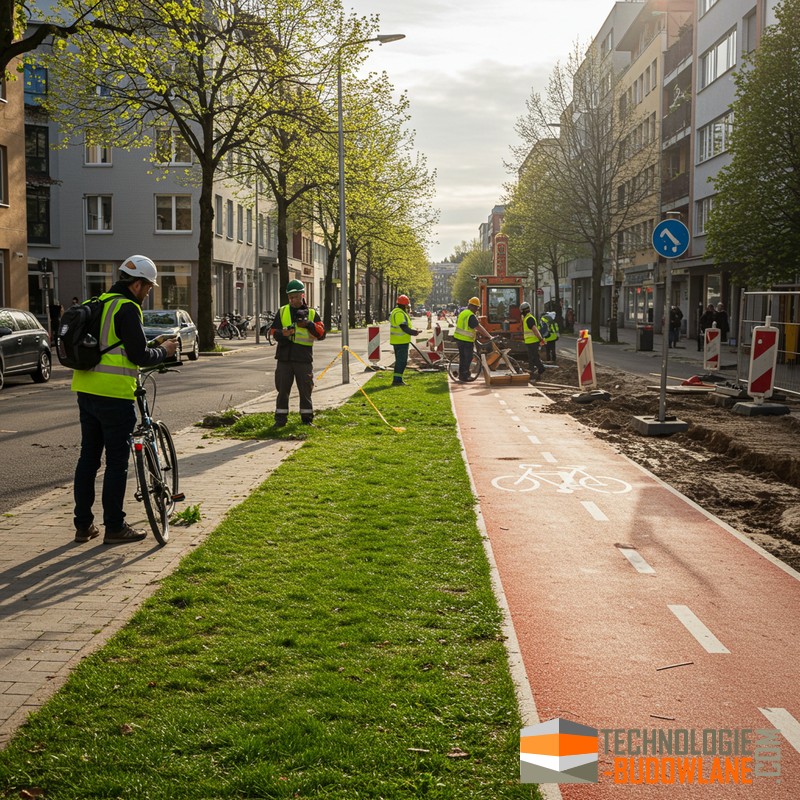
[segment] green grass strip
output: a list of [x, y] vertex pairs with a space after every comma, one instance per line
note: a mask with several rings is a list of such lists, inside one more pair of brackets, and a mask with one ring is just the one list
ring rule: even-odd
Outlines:
[[[501, 616], [493, 595], [444, 375], [413, 375], [411, 388], [389, 388], [390, 375], [377, 375], [368, 385], [368, 394], [392, 425], [408, 429], [400, 435], [383, 424], [360, 393], [339, 409], [319, 414], [314, 429], [290, 423], [279, 435], [307, 435], [307, 441], [192, 554], [104, 648], [82, 662], [60, 692], [24, 725], [0, 757], [0, 793], [17, 798], [22, 790], [42, 790], [44, 798], [193, 798], [453, 798], [535, 798], [536, 788], [519, 784], [518, 748], [520, 720], [501, 635]], [[255, 414], [233, 424], [238, 436], [274, 435], [270, 417]]]

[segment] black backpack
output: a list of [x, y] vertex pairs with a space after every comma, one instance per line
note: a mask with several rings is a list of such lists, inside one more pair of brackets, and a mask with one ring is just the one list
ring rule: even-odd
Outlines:
[[64, 312], [58, 328], [56, 350], [58, 359], [62, 365], [74, 370], [90, 370], [98, 364], [103, 354], [120, 345], [120, 340], [101, 351], [99, 344], [101, 318], [105, 304], [118, 295], [114, 295], [101, 300], [95, 296], [81, 304], [72, 306]]

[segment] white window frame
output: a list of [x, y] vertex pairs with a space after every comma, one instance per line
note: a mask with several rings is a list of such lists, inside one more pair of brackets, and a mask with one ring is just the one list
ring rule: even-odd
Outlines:
[[699, 81], [701, 90], [710, 85], [727, 72], [735, 67], [737, 62], [737, 51], [736, 47], [737, 35], [737, 30], [735, 26], [729, 31], [701, 56], [700, 60]]
[[247, 207], [246, 216], [246, 241], [248, 245], [253, 245], [253, 209]]
[[215, 217], [214, 221], [215, 229], [215, 235], [219, 237], [223, 237], [224, 229], [223, 204], [223, 200], [222, 196], [217, 194], [214, 200], [214, 207]]
[[[191, 166], [193, 163], [193, 154], [188, 144], [181, 136], [179, 131], [173, 127], [168, 128], [156, 128], [156, 134], [155, 155], [157, 163], [170, 166]], [[169, 160], [160, 160], [159, 155], [168, 151], [169, 153]], [[164, 140], [168, 137], [168, 141]]]
[[703, 16], [716, 4], [717, 0], [700, 0], [699, 6], [699, 17]]
[[733, 111], [728, 112], [699, 129], [697, 136], [697, 163], [700, 164], [725, 152], [729, 149], [731, 135], [733, 127]]
[[229, 240], [233, 240], [234, 236], [234, 207], [233, 200], [230, 199], [226, 201], [226, 238]]
[[[193, 218], [192, 215], [192, 200], [191, 195], [183, 194], [155, 194], [155, 211], [154, 230], [156, 234], [191, 234]], [[170, 198], [171, 227], [158, 228], [158, 220], [159, 216], [158, 211], [159, 199]], [[178, 200], [188, 200], [189, 220], [189, 228], [176, 228], [178, 213]]]
[[244, 209], [241, 204], [237, 204], [237, 212], [236, 210], [237, 217], [236, 221], [237, 233], [237, 237], [236, 235], [237, 242], [244, 242]]
[[[113, 233], [113, 195], [87, 195], [85, 209], [86, 216], [85, 223], [85, 229], [87, 234], [109, 234]], [[97, 227], [89, 227], [91, 215], [91, 209], [94, 204], [95, 216], [97, 220]], [[106, 212], [104, 200], [107, 200], [108, 210], [106, 220]]]
[[86, 142], [84, 150], [84, 165], [92, 167], [112, 167], [112, 150], [111, 146], [101, 145], [92, 145]]
[[715, 195], [711, 195], [695, 202], [696, 209], [695, 214], [695, 235], [705, 235], [709, 217], [714, 205]]

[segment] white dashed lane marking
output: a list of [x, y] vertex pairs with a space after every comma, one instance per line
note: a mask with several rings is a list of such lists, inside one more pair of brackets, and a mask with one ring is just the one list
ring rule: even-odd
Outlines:
[[759, 708], [759, 710], [769, 721], [783, 736], [796, 751], [800, 752], [800, 722], [784, 708]]
[[707, 652], [712, 653], [731, 653], [714, 635], [686, 605], [668, 605], [669, 609], [678, 619]]
[[581, 504], [596, 521], [607, 522], [608, 518], [599, 508], [594, 502], [588, 501], [581, 501]]
[[[541, 443], [537, 436], [533, 435], [529, 435], [528, 437], [530, 442], [535, 445], [537, 445], [541, 444]], [[523, 428], [523, 431], [528, 432], [526, 431], [528, 430]]]
[[618, 548], [622, 554], [639, 573], [644, 574], [655, 574], [655, 571], [643, 557], [634, 548], [620, 547]]
[[541, 456], [546, 462], [551, 463], [557, 463], [557, 459], [552, 453], [548, 452], [542, 452]]

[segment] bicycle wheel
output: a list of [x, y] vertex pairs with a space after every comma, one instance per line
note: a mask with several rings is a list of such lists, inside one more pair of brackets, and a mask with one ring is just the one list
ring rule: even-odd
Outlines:
[[136, 445], [134, 449], [137, 474], [141, 496], [150, 526], [156, 539], [161, 545], [165, 545], [169, 538], [169, 512], [168, 507], [171, 503], [171, 494], [167, 485], [163, 478], [158, 459], [152, 444], [147, 440]]
[[[460, 358], [458, 352], [449, 359], [447, 369], [447, 373], [450, 379], [454, 381], [458, 381], [460, 372]], [[475, 381], [480, 374], [482, 369], [480, 361], [477, 354], [473, 354], [469, 368], [469, 374], [467, 380], [470, 382]]]
[[495, 477], [492, 481], [492, 485], [496, 488], [504, 491], [519, 492], [531, 491], [539, 488], [540, 482], [529, 476], [507, 475]]
[[579, 479], [579, 484], [584, 488], [601, 493], [608, 494], [620, 494], [630, 492], [632, 489], [631, 485], [622, 480], [603, 476], [586, 476]]
[[168, 488], [171, 488], [171, 503], [169, 510], [170, 514], [175, 506], [172, 498], [179, 493], [179, 472], [176, 452], [173, 439], [167, 426], [162, 421], [154, 421], [153, 426], [157, 438], [162, 474]]

